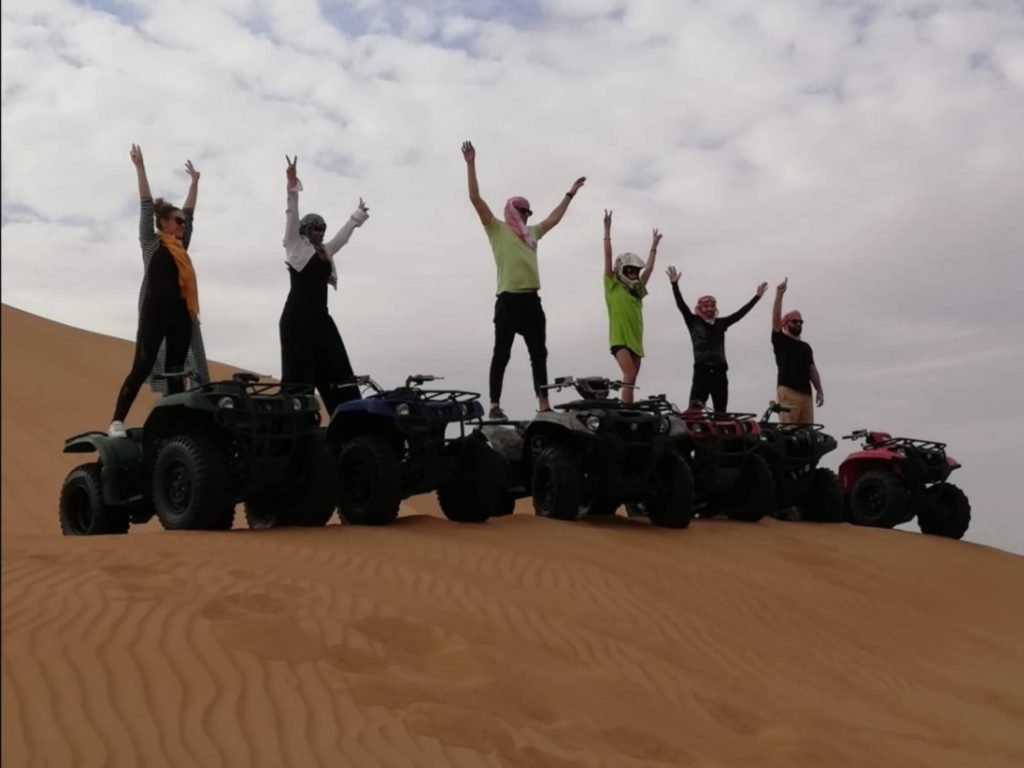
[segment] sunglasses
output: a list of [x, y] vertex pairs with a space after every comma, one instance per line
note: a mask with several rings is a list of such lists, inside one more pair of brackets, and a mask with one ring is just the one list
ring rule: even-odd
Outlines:
[[172, 217], [173, 221], [174, 221], [180, 225], [184, 226], [186, 219], [182, 216], [174, 216]]
[[803, 325], [804, 320], [791, 320], [790, 319], [789, 324]]
[[311, 226], [308, 230], [315, 232], [325, 232], [326, 230], [326, 226]]
[[517, 207], [516, 209], [520, 214], [524, 216], [528, 216], [532, 215], [533, 211], [529, 209], [519, 208]]

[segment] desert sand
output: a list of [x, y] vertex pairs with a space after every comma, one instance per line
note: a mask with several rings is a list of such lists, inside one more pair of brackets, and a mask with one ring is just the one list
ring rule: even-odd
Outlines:
[[[573, 524], [535, 518], [527, 500], [514, 516], [466, 527], [443, 520], [431, 496], [411, 499], [397, 524], [377, 530], [333, 524], [318, 530], [233, 531], [221, 533], [164, 532], [155, 521], [119, 537], [65, 538], [58, 533], [57, 500], [63, 475], [86, 457], [61, 454], [64, 437], [106, 426], [117, 388], [130, 363], [132, 344], [53, 323], [5, 306], [2, 317], [2, 762], [4, 766], [618, 766], [824, 766], [963, 767], [1024, 766], [1024, 558], [977, 545], [900, 532], [767, 521], [757, 524], [697, 521], [686, 531], [659, 530], [624, 518]], [[154, 395], [145, 390], [129, 421], [140, 424]]]

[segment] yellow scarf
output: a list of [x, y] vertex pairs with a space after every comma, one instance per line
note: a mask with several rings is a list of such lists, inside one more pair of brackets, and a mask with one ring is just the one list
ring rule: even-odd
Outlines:
[[185, 301], [190, 314], [194, 318], [198, 316], [199, 312], [198, 290], [196, 276], [191, 260], [180, 239], [160, 230], [158, 233], [163, 244], [172, 255], [177, 266], [179, 285], [182, 297]]

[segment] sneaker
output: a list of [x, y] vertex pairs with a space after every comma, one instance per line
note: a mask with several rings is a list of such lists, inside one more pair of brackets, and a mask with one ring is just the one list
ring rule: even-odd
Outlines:
[[123, 421], [117, 420], [113, 420], [108, 429], [108, 435], [112, 438], [127, 438], [127, 433]]
[[499, 406], [495, 405], [491, 407], [488, 416], [489, 420], [507, 420], [507, 417], [505, 413]]

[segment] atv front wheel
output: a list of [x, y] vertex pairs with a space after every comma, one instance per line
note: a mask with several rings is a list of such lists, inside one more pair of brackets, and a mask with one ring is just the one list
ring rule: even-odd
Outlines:
[[758, 522], [774, 509], [775, 501], [775, 481], [767, 462], [760, 456], [755, 454], [748, 457], [747, 463], [739, 474], [733, 487], [725, 495], [723, 510], [728, 518], [748, 522]]
[[171, 438], [162, 445], [156, 458], [153, 477], [153, 500], [156, 514], [164, 528], [168, 530], [222, 530], [230, 528], [233, 521], [234, 506], [226, 496], [226, 472], [223, 456], [214, 443], [203, 437], [187, 435], [180, 435]]
[[965, 493], [958, 486], [948, 483], [940, 483], [929, 487], [926, 491], [927, 504], [918, 514], [918, 524], [922, 533], [957, 539], [961, 539], [968, 529], [971, 519], [971, 506]]
[[832, 523], [842, 522], [844, 518], [844, 504], [840, 487], [836, 475], [832, 470], [820, 467], [814, 470], [799, 506], [802, 520]]
[[329, 445], [321, 432], [312, 432], [299, 438], [292, 456], [287, 477], [284, 483], [258, 490], [245, 498], [245, 515], [250, 528], [268, 528], [280, 526], [321, 527], [327, 524], [334, 513], [337, 501], [338, 469]]
[[449, 520], [464, 523], [482, 523], [500, 512], [505, 473], [503, 461], [489, 446], [479, 439], [469, 437], [462, 442], [457, 466], [452, 476], [438, 486], [437, 495], [441, 510]]
[[339, 514], [344, 522], [357, 525], [382, 525], [392, 523], [397, 517], [402, 497], [401, 482], [401, 465], [396, 451], [386, 439], [373, 435], [357, 437], [345, 444], [338, 458]]
[[692, 519], [694, 504], [694, 482], [691, 468], [684, 459], [676, 455], [668, 455], [663, 457], [652, 480], [653, 486], [643, 504], [643, 509], [653, 525], [660, 527], [683, 529], [688, 527]]
[[535, 462], [532, 475], [532, 493], [535, 512], [539, 516], [569, 521], [577, 519], [582, 498], [582, 476], [579, 458], [567, 448], [559, 445], [553, 445], [544, 449]]
[[866, 471], [857, 481], [850, 496], [849, 509], [850, 520], [854, 525], [884, 528], [891, 528], [906, 521], [906, 513], [908, 502], [907, 492], [899, 478], [889, 472], [881, 470]]
[[126, 534], [130, 526], [130, 511], [127, 506], [119, 507], [105, 504], [103, 500], [101, 472], [100, 464], [94, 462], [81, 465], [72, 469], [66, 477], [62, 486], [59, 502], [59, 516], [62, 534], [68, 536], [118, 534]]

